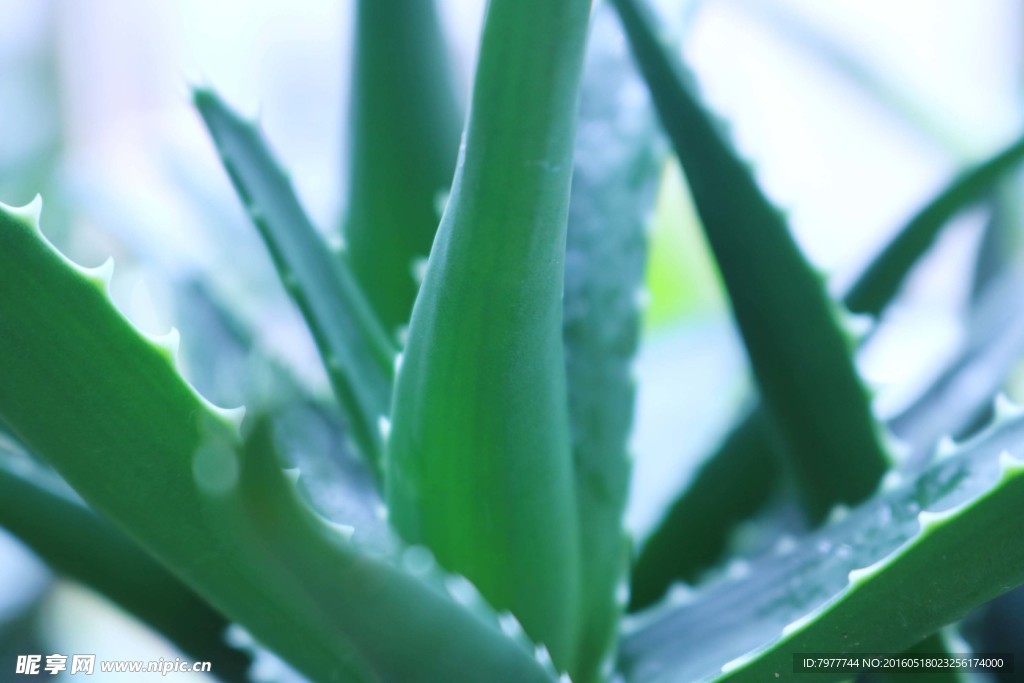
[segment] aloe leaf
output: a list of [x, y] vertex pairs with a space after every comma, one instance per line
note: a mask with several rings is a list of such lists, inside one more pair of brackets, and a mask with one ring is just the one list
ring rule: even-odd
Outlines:
[[214, 407], [184, 382], [175, 366], [172, 342], [156, 342], [139, 333], [111, 304], [105, 288], [109, 269], [86, 270], [71, 263], [44, 240], [33, 212], [0, 208], [0, 415], [26, 445], [49, 462], [90, 506], [112, 521], [224, 615], [236, 622], [306, 675], [317, 681], [454, 680], [467, 669], [478, 673], [480, 680], [549, 682], [556, 677], [507, 619], [497, 619], [476, 595], [469, 581], [432, 572], [429, 554], [408, 548], [397, 558], [368, 553], [348, 531], [319, 517], [305, 504], [275, 458], [264, 421], [258, 421], [243, 441], [238, 429], [240, 415]]
[[590, 30], [581, 97], [567, 235], [563, 317], [568, 392], [582, 556], [582, 629], [579, 658], [588, 668], [578, 670], [577, 681], [595, 680], [600, 664], [614, 646], [627, 578], [629, 541], [622, 527], [631, 466], [627, 446], [634, 405], [633, 359], [638, 345], [646, 248], [646, 220], [653, 202], [662, 159], [655, 118], [647, 100], [632, 101], [621, 93], [642, 89], [623, 46], [621, 32], [609, 7], [596, 8]]
[[868, 397], [854, 366], [848, 337], [820, 277], [810, 267], [796, 245], [781, 214], [765, 199], [748, 168], [741, 162], [693, 94], [688, 77], [659, 42], [649, 17], [635, 0], [614, 0], [640, 69], [648, 83], [658, 114], [684, 168], [700, 218], [730, 297], [734, 317], [745, 343], [764, 405], [790, 456], [807, 513], [814, 520], [821, 521], [835, 503], [856, 503], [870, 495], [889, 463], [877, 431]]
[[[765, 485], [777, 480], [777, 464], [770, 461], [770, 454], [778, 448], [769, 440], [770, 429], [752, 424], [750, 415], [739, 419], [689, 487], [670, 507], [667, 515], [641, 549], [634, 571], [632, 605], [634, 609], [651, 603], [669, 587], [672, 578], [691, 579], [719, 555], [734, 524], [759, 509], [755, 502], [768, 500], [770, 491], [755, 491], [758, 480], [752, 476], [736, 476], [736, 472], [759, 472]], [[916, 213], [879, 254], [844, 298], [844, 303], [858, 311], [878, 315], [897, 293], [899, 284], [931, 244], [938, 233], [956, 214], [981, 198], [999, 179], [1016, 166], [1024, 155], [1024, 142], [1022, 138], [988, 159], [962, 172]], [[898, 436], [910, 443], [916, 452], [931, 446], [936, 438], [950, 429], [949, 422], [927, 425], [925, 413], [940, 420], [959, 414], [962, 422], [964, 412], [958, 399], [951, 397], [955, 405], [946, 408], [933, 401], [918, 403], [907, 418], [898, 418], [893, 425]], [[729, 506], [730, 519], [715, 519], [722, 506], [702, 491], [745, 484], [746, 515], [738, 517], [740, 510]], [[674, 548], [682, 538], [687, 538], [688, 552], [679, 554]], [[974, 400], [987, 401], [998, 387], [992, 386]], [[986, 357], [999, 350], [994, 345], [988, 345]], [[691, 538], [694, 527], [705, 531], [696, 538]], [[950, 376], [965, 376], [951, 368]], [[986, 367], [1006, 367], [1002, 362]]]
[[195, 104], [208, 128], [235, 189], [266, 244], [286, 288], [301, 309], [316, 342], [338, 400], [347, 417], [353, 439], [370, 464], [378, 469], [382, 445], [377, 425], [389, 411], [394, 350], [359, 286], [343, 262], [332, 254], [304, 212], [287, 177], [280, 168], [256, 127], [238, 117], [211, 90], [199, 89], [194, 92]]
[[[237, 314], [232, 305], [219, 296], [207, 280], [199, 277], [178, 283], [175, 317], [183, 322], [180, 333], [193, 342], [182, 349], [182, 360], [200, 393], [229, 404], [247, 399], [250, 406], [272, 414], [283, 452], [289, 453], [294, 464], [307, 475], [303, 479], [305, 491], [316, 509], [329, 518], [358, 527], [365, 542], [368, 536], [383, 538], [387, 535], [387, 525], [378, 512], [381, 502], [373, 476], [346, 441], [341, 419], [335, 407], [309, 395], [290, 370], [262, 347], [253, 330]], [[213, 381], [199, 381], [204, 376]]]
[[[630, 608], [636, 610], [653, 604], [677, 580], [692, 582], [706, 569], [721, 558], [729, 536], [738, 523], [754, 515], [768, 501], [782, 474], [782, 456], [774, 453], [776, 447], [766, 426], [756, 424], [760, 408], [740, 417], [715, 452], [711, 454], [644, 543], [634, 565]], [[886, 428], [906, 449], [899, 468], [911, 472], [919, 471], [933, 454], [936, 443], [946, 434], [959, 434], [982, 416], [994, 395], [1000, 390], [1010, 369], [1024, 352], [1024, 321], [1019, 314], [1019, 293], [1023, 285], [1021, 273], [1011, 270], [999, 276], [985, 291], [968, 326], [966, 339], [943, 369], [908, 407], [886, 422]], [[679, 552], [680, 539], [687, 539], [687, 552]]]
[[1024, 581], [1024, 546], [1018, 542], [1024, 526], [1024, 466], [1017, 458], [1024, 452], [1024, 418], [1021, 409], [1000, 399], [995, 423], [984, 433], [944, 455], [916, 478], [890, 478], [884, 492], [825, 528], [748, 566], [745, 578], [720, 581], [690, 595], [679, 594], [659, 607], [637, 615], [623, 646], [623, 665], [634, 682], [689, 680], [842, 680], [843, 674], [817, 677], [793, 673], [793, 652], [894, 652], [911, 646], [986, 601]]
[[0, 444], [0, 525], [28, 546], [53, 569], [91, 588], [166, 637], [186, 654], [198, 660], [215, 662], [217, 677], [229, 681], [244, 681], [249, 659], [224, 643], [226, 620], [125, 535], [81, 504], [56, 476], [26, 457], [6, 452]]
[[416, 265], [428, 255], [439, 220], [438, 201], [449, 188], [457, 154], [462, 119], [454, 95], [444, 43], [433, 0], [360, 0], [357, 5], [351, 114], [348, 209], [344, 227], [347, 261], [387, 331], [392, 334], [407, 323], [417, 290]]
[[909, 447], [904, 467], [913, 472], [923, 467], [932, 454], [931, 448], [942, 435], [960, 433], [981, 416], [991, 398], [1002, 388], [1009, 372], [1024, 352], [1024, 319], [1021, 315], [1020, 292], [1024, 282], [1024, 274], [1015, 268], [1002, 274], [986, 288], [975, 308], [964, 340], [952, 359], [921, 393], [920, 397], [889, 421], [890, 431]]
[[737, 525], [751, 517], [765, 506], [780, 485], [783, 476], [782, 457], [777, 451], [774, 437], [758, 404], [748, 410], [699, 469], [682, 494], [672, 502], [662, 519], [644, 543], [633, 567], [630, 610], [635, 611], [654, 604], [676, 581], [695, 583], [700, 574], [723, 556], [730, 535]]
[[942, 227], [959, 212], [985, 197], [999, 179], [1018, 166], [1024, 158], [1024, 135], [990, 157], [964, 170], [933, 199], [919, 210], [877, 256], [850, 289], [844, 298], [844, 303], [853, 312], [877, 315], [896, 292], [919, 257], [934, 241]]
[[412, 317], [407, 344], [397, 376], [386, 467], [387, 497], [391, 522], [407, 541], [430, 546], [443, 566], [469, 577], [496, 608], [512, 610], [533, 639], [547, 646], [560, 669], [572, 669], [577, 637], [580, 567], [562, 336], [563, 269], [575, 119], [590, 4], [588, 0], [492, 0], [487, 9], [464, 148]]

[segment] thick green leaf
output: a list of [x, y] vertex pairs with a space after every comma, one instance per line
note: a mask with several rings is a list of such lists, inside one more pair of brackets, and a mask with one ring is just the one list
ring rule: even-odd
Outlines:
[[636, 683], [710, 679], [726, 681], [793, 680], [843, 680], [843, 675], [820, 676], [793, 673], [793, 652], [895, 652], [909, 647], [978, 605], [1024, 581], [1024, 464], [1015, 458], [1024, 455], [1024, 421], [1020, 408], [998, 401], [996, 423], [983, 434], [944, 455], [917, 477], [887, 481], [885, 492], [798, 543], [787, 540], [774, 554], [756, 561], [696, 594], [671, 596], [663, 606], [637, 616], [623, 647], [623, 664]]
[[857, 503], [871, 494], [889, 461], [871, 412], [870, 402], [854, 366], [848, 337], [823, 283], [799, 251], [780, 213], [764, 198], [750, 171], [732, 150], [714, 121], [693, 95], [689, 78], [658, 39], [652, 21], [636, 0], [614, 0], [638, 63], [648, 83], [657, 111], [684, 168], [700, 218], [729, 294], [734, 317], [745, 343], [766, 410], [787, 449], [809, 517], [819, 522], [836, 503]]
[[621, 32], [610, 8], [600, 7], [592, 20], [582, 87], [567, 235], [563, 319], [569, 404], [583, 562], [580, 659], [588, 668], [577, 670], [577, 683], [596, 679], [602, 660], [612, 656], [628, 573], [629, 541], [622, 527], [631, 467], [627, 446], [632, 421], [634, 397], [633, 360], [638, 344], [646, 247], [646, 221], [653, 203], [663, 155], [653, 112], [645, 99], [633, 102], [621, 94], [642, 87], [625, 52]]
[[[631, 609], [636, 610], [653, 604], [677, 580], [691, 582], [721, 558], [730, 534], [738, 524], [754, 515], [769, 499], [782, 473], [782, 456], [772, 453], [775, 447], [769, 430], [755, 421], [762, 419], [759, 408], [741, 417], [702, 466], [684, 492], [670, 506], [668, 512], [645, 543], [634, 565]], [[987, 288], [969, 325], [966, 339], [948, 363], [909, 406], [886, 423], [886, 427], [906, 449], [900, 467], [905, 471], [918, 472], [933, 454], [936, 443], [944, 436], [957, 435], [984, 416], [992, 398], [1002, 387], [1007, 374], [1024, 351], [1024, 319], [1020, 316], [1019, 293], [1024, 285], [1020, 272], [1010, 271], [1003, 274]], [[687, 552], [679, 552], [680, 539], [687, 539]]]
[[339, 402], [346, 415], [353, 439], [369, 462], [378, 468], [382, 447], [378, 424], [389, 412], [394, 351], [364, 295], [343, 261], [332, 254], [304, 212], [287, 177], [281, 170], [256, 127], [240, 119], [210, 90], [199, 89], [194, 92], [195, 103], [216, 145], [224, 166], [249, 214], [265, 242], [286, 288], [301, 309], [316, 342]]
[[428, 255], [439, 220], [438, 199], [448, 191], [458, 150], [461, 118], [454, 96], [444, 41], [432, 0], [360, 0], [357, 4], [350, 138], [348, 210], [344, 228], [346, 255], [354, 273], [389, 334], [407, 324], [418, 285], [415, 276], [416, 264]]
[[[739, 418], [716, 452], [711, 455], [693, 483], [670, 507], [667, 515], [642, 548], [634, 571], [632, 605], [635, 609], [650, 604], [667, 589], [673, 579], [691, 580], [719, 556], [734, 525], [759, 509], [758, 501], [768, 501], [770, 490], [758, 490], [758, 481], [767, 486], [777, 480], [777, 464], [769, 460], [776, 447], [770, 440], [770, 429], [753, 424], [751, 416]], [[859, 278], [843, 302], [861, 312], [879, 314], [898, 292], [897, 288], [951, 218], [978, 200], [1024, 158], [1024, 140], [1019, 140], [988, 159], [958, 175], [910, 219]], [[976, 402], [988, 400], [998, 387], [989, 386], [966, 403], [951, 396], [952, 406], [945, 406], [936, 401], [918, 401], [907, 418], [898, 418], [893, 425], [895, 432], [917, 452], [931, 447], [937, 437], [957, 429]], [[704, 491], [717, 491], [734, 486], [739, 486], [748, 505], [738, 508], [729, 505], [726, 518], [715, 517], [725, 509]], [[1000, 345], [988, 344], [982, 355], [998, 354]], [[679, 554], [677, 547], [681, 538], [687, 538], [688, 552]], [[986, 367], [1006, 368], [1005, 364], [984, 362]], [[939, 425], [928, 419], [925, 413], [944, 421]], [[950, 375], [967, 377], [951, 367]], [[947, 421], [959, 414], [958, 422]], [[1014, 348], [1011, 343], [1001, 348]]]
[[958, 213], [986, 196], [1000, 178], [1019, 165], [1024, 159], [1024, 137], [1021, 137], [985, 160], [963, 171], [933, 199], [919, 210], [913, 217], [872, 261], [844, 298], [844, 303], [853, 312], [877, 315], [897, 291], [914, 264], [933, 242], [943, 226]]
[[682, 495], [672, 502], [667, 512], [644, 544], [633, 567], [630, 609], [634, 611], [655, 604], [676, 581], [695, 583], [703, 572], [719, 560], [726, 550], [729, 537], [736, 527], [763, 508], [781, 485], [783, 457], [778, 453], [774, 438], [759, 405], [754, 405], [737, 423], [707, 460], [702, 464]]
[[[634, 609], [649, 605], [667, 590], [674, 580], [692, 581], [698, 573], [720, 557], [727, 536], [736, 523], [758, 511], [757, 501], [767, 501], [770, 491], [759, 489], [758, 480], [767, 487], [776, 479], [778, 465], [763, 456], [774, 449], [768, 429], [751, 424], [753, 413], [739, 418], [689, 486], [674, 503], [642, 548], [634, 569], [632, 605]], [[967, 339], [945, 368], [907, 409], [892, 419], [887, 428], [907, 447], [905, 466], [911, 469], [922, 466], [939, 438], [963, 430], [1001, 386], [1024, 344], [1024, 327], [1016, 313], [1021, 276], [1013, 270], [998, 276], [980, 295]], [[898, 292], [884, 282], [902, 277], [923, 252], [902, 251], [904, 257], [888, 259], [888, 267], [867, 269], [858, 280], [866, 291], [883, 291], [880, 314]], [[969, 194], [956, 192], [966, 174], [953, 179], [928, 206], [941, 206], [953, 195], [967, 201]], [[736, 498], [748, 504], [741, 507], [727, 506], [705, 492], [735, 488]], [[923, 210], [918, 215], [930, 215], [935, 221], [931, 229], [938, 230], [951, 213]], [[696, 532], [695, 539], [684, 554], [675, 550], [682, 538], [691, 539]], [[904, 228], [881, 254], [895, 252]]]
[[397, 377], [386, 469], [390, 519], [406, 540], [430, 546], [444, 567], [467, 575], [495, 607], [513, 611], [533, 639], [546, 645], [559, 668], [572, 670], [579, 625], [579, 544], [566, 395], [562, 329], [563, 264], [577, 99], [590, 5], [588, 0], [492, 0], [487, 9], [464, 150], [412, 317], [407, 345]]
[[166, 637], [188, 655], [197, 660], [212, 662], [218, 678], [228, 681], [245, 681], [248, 659], [241, 653], [227, 646], [224, 640], [227, 623], [224, 618], [124, 534], [81, 504], [56, 476], [25, 456], [7, 452], [0, 443], [0, 525], [18, 538], [56, 571], [96, 591]]
[[288, 368], [262, 346], [253, 331], [230, 304], [217, 294], [206, 278], [197, 278], [176, 283], [175, 319], [182, 321], [181, 334], [192, 342], [181, 350], [182, 364], [195, 379], [194, 386], [205, 396], [218, 397], [218, 402], [230, 404], [242, 401], [272, 415], [282, 451], [289, 453], [295, 465], [304, 472], [305, 491], [314, 507], [325, 516], [358, 527], [365, 543], [369, 535], [380, 539], [388, 534], [386, 522], [377, 512], [382, 502], [372, 475], [346, 442], [341, 419], [336, 408], [312, 397]]
[[0, 212], [0, 415], [25, 444], [48, 461], [95, 510], [114, 522], [205, 599], [310, 678], [319, 681], [452, 681], [470, 676], [479, 681], [550, 681], [555, 677], [521, 637], [508, 619], [494, 619], [467, 580], [439, 575], [425, 549], [407, 548], [396, 558], [366, 553], [347, 531], [318, 517], [302, 502], [271, 449], [265, 422], [259, 420], [244, 442], [237, 431], [240, 417], [208, 404], [179, 376], [171, 350], [141, 335], [110, 303], [102, 273], [83, 271], [45, 243], [33, 216], [2, 208]]

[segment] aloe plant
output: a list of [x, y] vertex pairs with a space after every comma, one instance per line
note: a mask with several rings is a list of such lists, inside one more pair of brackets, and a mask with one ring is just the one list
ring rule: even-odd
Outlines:
[[[457, 161], [454, 140], [459, 123], [440, 27], [429, 2], [359, 2], [349, 197], [341, 254], [327, 246], [257, 124], [238, 116], [210, 87], [195, 90], [193, 101], [239, 197], [318, 348], [340, 420], [280, 365], [269, 371], [276, 400], [253, 395], [249, 411], [217, 407], [191, 386], [178, 366], [178, 332], [155, 338], [141, 333], [109, 300], [112, 263], [88, 269], [69, 260], [42, 235], [38, 201], [24, 208], [0, 207], [0, 430], [0, 522], [61, 573], [92, 587], [230, 681], [261, 677], [248, 663], [271, 653], [314, 681], [667, 681], [845, 680], [845, 673], [794, 674], [794, 653], [932, 652], [944, 647], [943, 629], [1024, 580], [1024, 409], [996, 396], [1021, 346], [1018, 316], [980, 315], [963, 352], [911, 407], [886, 424], [877, 419], [857, 367], [851, 313], [879, 315], [952, 216], [979, 200], [1024, 157], [1019, 141], [966, 169], [906, 224], [841, 300], [834, 299], [698, 92], [641, 1], [490, 0]], [[632, 457], [630, 441], [647, 240], [645, 229], [664, 159], [671, 150], [682, 166], [749, 359], [756, 395], [650, 537], [632, 542], [624, 527]], [[767, 529], [787, 528], [772, 552], [723, 562], [730, 534], [756, 514]], [[1003, 312], [1019, 276], [1006, 270], [981, 299]], [[338, 482], [331, 449], [355, 452], [367, 472]], [[938, 438], [961, 430], [991, 404], [993, 423], [959, 445]], [[783, 495], [798, 501], [804, 520], [794, 526], [767, 505]], [[201, 285], [184, 300], [232, 312]], [[948, 390], [981, 367], [986, 380], [961, 396]], [[912, 446], [911, 456], [894, 453], [892, 432]], [[325, 430], [337, 440], [320, 449], [310, 433]]]

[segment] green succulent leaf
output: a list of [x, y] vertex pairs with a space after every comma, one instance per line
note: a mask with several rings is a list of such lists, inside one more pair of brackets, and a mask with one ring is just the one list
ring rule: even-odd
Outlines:
[[689, 77], [657, 38], [651, 19], [636, 0], [614, 0], [638, 64], [646, 79], [662, 123], [684, 168], [702, 224], [730, 297], [733, 314], [745, 344], [767, 413], [786, 447], [808, 515], [819, 522], [836, 503], [857, 503], [871, 494], [888, 465], [888, 456], [880, 440], [868, 398], [852, 360], [849, 338], [822, 281], [800, 253], [783, 218], [760, 191], [751, 172], [735, 154], [714, 121], [694, 95]]
[[186, 654], [198, 660], [215, 662], [217, 678], [227, 681], [245, 681], [249, 661], [243, 654], [227, 646], [224, 639], [227, 622], [222, 616], [122, 532], [84, 506], [57, 476], [26, 456], [8, 451], [0, 442], [0, 526], [13, 534], [56, 571], [94, 590], [166, 637]]
[[[680, 496], [672, 502], [665, 515], [643, 546], [634, 564], [631, 609], [636, 610], [651, 605], [678, 580], [692, 582], [723, 556], [730, 535], [739, 523], [753, 516], [767, 503], [783, 476], [783, 457], [773, 451], [776, 447], [770, 430], [758, 420], [764, 420], [759, 407], [740, 417]], [[886, 422], [886, 429], [895, 436], [905, 451], [899, 467], [904, 471], [917, 472], [927, 463], [941, 437], [958, 434], [982, 417], [1024, 348], [1024, 324], [1019, 315], [1019, 293], [1023, 285], [1021, 273], [1011, 270], [999, 276], [985, 291], [969, 324], [965, 340], [947, 364], [908, 407]], [[682, 538], [687, 540], [687, 552], [678, 551]]]
[[623, 645], [623, 666], [636, 683], [685, 680], [745, 681], [754, 680], [843, 680], [844, 674], [793, 674], [793, 653], [810, 652], [860, 653], [897, 651], [908, 648], [982, 603], [1024, 582], [1024, 546], [1018, 542], [1024, 527], [1024, 465], [1018, 458], [1024, 451], [1024, 418], [1021, 409], [1000, 399], [995, 423], [984, 433], [942, 456], [916, 478], [891, 477], [882, 493], [825, 528], [797, 542], [787, 541], [773, 554], [731, 573], [735, 576], [710, 585], [696, 593], [671, 595], [664, 605], [637, 616]]
[[[760, 490], [757, 485], [769, 486], [778, 481], [779, 465], [771, 460], [779, 452], [767, 424], [755, 424], [752, 416], [763, 409], [759, 407], [738, 420], [694, 480], [669, 509], [668, 513], [642, 548], [634, 569], [632, 604], [633, 609], [650, 604], [664, 592], [674, 579], [692, 580], [723, 552], [727, 536], [736, 524], [757, 511], [770, 498], [770, 490]], [[1024, 140], [1018, 140], [993, 156], [958, 175], [915, 214], [878, 255], [843, 299], [854, 311], [878, 315], [898, 292], [898, 285], [932, 244], [936, 235], [958, 213], [984, 196], [1000, 178], [1018, 165], [1024, 153]], [[974, 409], [974, 405], [989, 399], [999, 386], [987, 386], [983, 393], [968, 392], [976, 398], [966, 402], [950, 396], [953, 406], [940, 405], [938, 401], [921, 401], [893, 423], [894, 432], [917, 454], [930, 447], [939, 436], [956, 429]], [[1005, 373], [1006, 363], [986, 361], [994, 354], [1004, 358], [1013, 345], [984, 344], [985, 367], [995, 371], [984, 373], [998, 382]], [[742, 486], [744, 506], [722, 506], [709, 492], [733, 486]], [[686, 537], [688, 552], [678, 553], [678, 543]], [[949, 377], [966, 376], [951, 367]], [[694, 529], [702, 529], [695, 537]]]
[[676, 581], [695, 583], [704, 571], [719, 561], [727, 549], [728, 539], [736, 527], [763, 508], [780, 486], [783, 476], [783, 460], [760, 405], [752, 406], [722, 440], [716, 449], [699, 468], [683, 493], [673, 501], [653, 532], [646, 540], [634, 563], [630, 609], [634, 611], [647, 607], [658, 601]]
[[[719, 558], [725, 547], [725, 538], [737, 522], [755, 513], [769, 497], [769, 490], [757, 490], [758, 480], [767, 487], [777, 480], [777, 464], [769, 461], [776, 448], [768, 428], [752, 424], [753, 416], [763, 409], [739, 417], [687, 489], [678, 498], [641, 549], [634, 571], [632, 607], [648, 606], [668, 589], [673, 580], [693, 581], [697, 573]], [[939, 436], [959, 431], [997, 391], [1021, 349], [1024, 330], [1014, 314], [1021, 275], [1012, 271], [996, 278], [980, 296], [968, 339], [947, 367], [911, 405], [888, 425], [891, 431], [907, 448], [907, 467], [922, 463]], [[988, 188], [1018, 163], [1024, 150], [1020, 140], [986, 162], [955, 177], [904, 226], [856, 280], [856, 285], [844, 296], [844, 303], [856, 302], [856, 292], [865, 293], [861, 301], [872, 301], [868, 312], [880, 315], [899, 292], [896, 286], [930, 246], [939, 230], [958, 212], [983, 196], [983, 179]], [[744, 506], [725, 505], [706, 493], [733, 485], [742, 487], [737, 499], [744, 502]], [[702, 529], [697, 539], [708, 538], [710, 545], [693, 544], [686, 554], [674, 550], [682, 538], [692, 538], [694, 528]], [[910, 242], [904, 236], [912, 232], [925, 239]]]
[[389, 335], [407, 324], [417, 290], [416, 267], [428, 255], [439, 221], [438, 201], [449, 189], [455, 164], [462, 119], [454, 95], [444, 41], [433, 2], [421, 0], [360, 0], [356, 6], [354, 72], [351, 99], [348, 211], [344, 226], [345, 257]]
[[136, 330], [110, 303], [106, 290], [109, 267], [90, 271], [71, 263], [44, 240], [33, 212], [0, 208], [0, 415], [26, 445], [51, 464], [91, 507], [112, 521], [224, 615], [233, 620], [307, 676], [317, 681], [454, 680], [468, 670], [481, 681], [552, 681], [555, 677], [549, 657], [537, 656], [513, 622], [491, 613], [467, 580], [438, 573], [428, 553], [398, 549], [396, 557], [365, 551], [347, 530], [318, 516], [303, 502], [277, 460], [265, 420], [256, 420], [244, 439], [239, 432], [240, 415], [212, 406], [184, 381], [175, 366], [173, 343], [151, 340]]
[[397, 376], [386, 462], [387, 499], [392, 523], [406, 541], [430, 546], [443, 566], [470, 578], [495, 607], [512, 611], [532, 638], [548, 647], [558, 668], [573, 671], [578, 636], [580, 561], [565, 379], [562, 327], [563, 270], [575, 119], [590, 0], [492, 0], [487, 8], [464, 149], [412, 317], [406, 347]]
[[909, 448], [903, 467], [913, 472], [924, 466], [933, 453], [933, 446], [944, 435], [957, 435], [985, 416], [991, 400], [1003, 387], [1007, 376], [1024, 353], [1024, 321], [1021, 317], [1020, 293], [1024, 284], [1024, 274], [1017, 268], [1003, 273], [985, 289], [968, 323], [967, 332], [959, 348], [948, 363], [923, 389], [919, 398], [890, 420], [889, 425], [893, 434]]
[[662, 150], [653, 113], [645, 100], [633, 103], [620, 96], [626, 89], [642, 87], [622, 46], [621, 32], [609, 7], [596, 8], [591, 25], [581, 97], [567, 235], [563, 318], [569, 405], [582, 555], [587, 558], [582, 567], [582, 604], [580, 658], [589, 667], [576, 673], [579, 683], [596, 679], [600, 662], [612, 654], [628, 575], [629, 541], [622, 527], [631, 467], [627, 446], [634, 406], [633, 358], [638, 346], [646, 246], [646, 221], [652, 207], [661, 168]]
[[1024, 161], [1024, 137], [1020, 137], [988, 158], [962, 171], [937, 195], [920, 209], [876, 257], [853, 285], [844, 298], [844, 303], [852, 312], [877, 315], [894, 296], [912, 267], [933, 243], [942, 228], [958, 213], [987, 196], [998, 181]]
[[354, 441], [370, 464], [378, 469], [382, 447], [379, 424], [389, 411], [395, 350], [385, 334], [368, 301], [343, 260], [332, 254], [302, 208], [288, 178], [280, 168], [256, 127], [238, 117], [211, 90], [199, 89], [194, 92], [195, 103], [209, 131], [237, 193], [266, 244], [286, 288], [303, 313], [318, 347], [339, 403], [345, 412]]

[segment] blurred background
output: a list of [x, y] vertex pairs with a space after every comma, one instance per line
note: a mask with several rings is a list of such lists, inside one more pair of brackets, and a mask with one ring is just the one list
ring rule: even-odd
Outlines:
[[[335, 242], [344, 210], [352, 5], [324, 0], [181, 0], [171, 3], [118, 0], [0, 0], [0, 201], [17, 206], [44, 195], [43, 232], [74, 260], [92, 267], [115, 255], [114, 300], [145, 332], [165, 333], [172, 324], [181, 328], [185, 373], [204, 393], [222, 404], [239, 405], [260, 378], [247, 357], [219, 363], [200, 312], [180, 301], [182, 285], [201, 281], [252, 335], [251, 352], [290, 370], [318, 397], [329, 393], [317, 355], [228, 183], [189, 97], [190, 85], [211, 84], [234, 106], [259, 119], [317, 226]], [[958, 170], [1021, 135], [1024, 4], [1010, 0], [829, 0], [663, 0], [665, 35], [679, 46], [710, 104], [730, 123], [734, 140], [772, 198], [786, 211], [800, 244], [838, 293], [898, 227]], [[641, 537], [730, 422], [750, 386], [744, 360], [678, 168], [667, 161], [652, 213], [645, 334], [638, 367], [639, 397], [632, 449], [637, 457], [629, 527]], [[1012, 237], [986, 255], [982, 244], [998, 210], [1003, 225], [1020, 215], [1019, 184], [1014, 178], [988, 201], [959, 216], [918, 270], [858, 361], [878, 392], [876, 409], [881, 417], [897, 416], [972, 336], [968, 325], [980, 258], [1017, 259]], [[32, 555], [0, 531], [0, 651], [90, 653], [109, 659], [175, 657], [167, 645], [86, 589], [50, 575]], [[484, 0], [438, 0], [462, 101], [468, 93]], [[1018, 341], [1005, 364], [1011, 369], [1024, 345]], [[641, 86], [634, 106], [647, 106]]]

